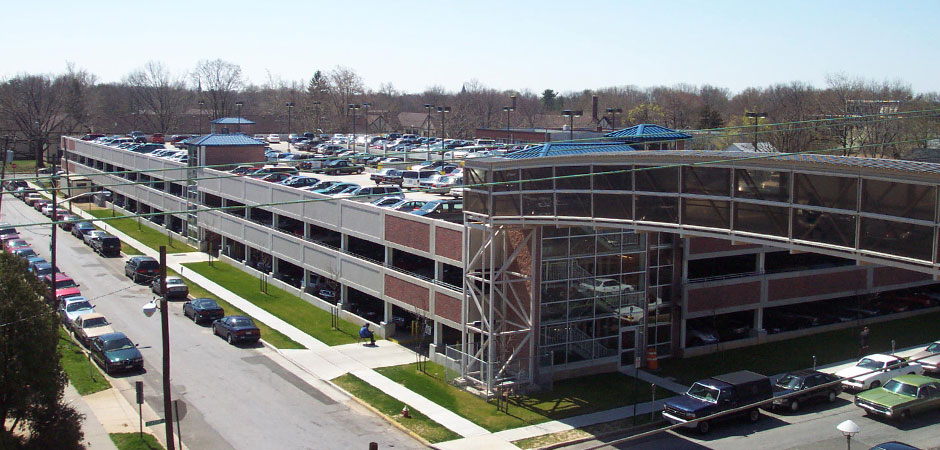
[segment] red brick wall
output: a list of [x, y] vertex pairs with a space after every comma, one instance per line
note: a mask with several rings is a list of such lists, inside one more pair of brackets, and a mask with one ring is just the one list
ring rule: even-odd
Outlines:
[[452, 230], [437, 226], [435, 234], [435, 251], [438, 256], [446, 257], [458, 261], [462, 261], [462, 234], [460, 231]]
[[257, 163], [265, 160], [264, 151], [264, 146], [230, 146], [206, 147], [205, 162], [206, 165], [228, 164]]
[[390, 242], [428, 252], [430, 251], [430, 225], [425, 223], [403, 219], [395, 216], [387, 215], [385, 226], [385, 239]]
[[752, 244], [738, 244], [732, 245], [732, 241], [723, 239], [711, 238], [691, 238], [689, 241], [689, 250], [691, 255], [706, 253], [732, 251], [755, 248], [760, 248], [760, 245]]
[[768, 300], [771, 301], [832, 293], [865, 289], [866, 285], [866, 271], [863, 267], [852, 271], [805, 276], [799, 276], [770, 280], [768, 287]]
[[688, 312], [692, 313], [743, 305], [759, 303], [760, 299], [760, 282], [747, 282], [749, 283], [736, 284], [689, 290], [687, 303], [688, 307]]
[[390, 275], [385, 275], [385, 295], [400, 301], [419, 308], [424, 311], [429, 311], [429, 289], [397, 278]]
[[435, 304], [434, 313], [439, 316], [453, 321], [461, 324], [461, 317], [462, 311], [461, 304], [462, 300], [436, 292], [435, 297]]
[[931, 279], [930, 275], [892, 267], [880, 267], [874, 269], [873, 281], [875, 287], [921, 281], [926, 281]]

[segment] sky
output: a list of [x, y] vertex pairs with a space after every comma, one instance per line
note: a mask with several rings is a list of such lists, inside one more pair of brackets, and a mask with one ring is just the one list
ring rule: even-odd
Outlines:
[[151, 60], [162, 61], [173, 73], [186, 74], [201, 60], [222, 59], [239, 65], [250, 83], [262, 85], [270, 80], [307, 80], [317, 70], [329, 71], [340, 65], [355, 70], [371, 90], [389, 82], [400, 92], [419, 93], [434, 85], [454, 92], [471, 79], [494, 89], [570, 92], [614, 86], [714, 85], [735, 91], [800, 80], [824, 88], [827, 75], [839, 74], [879, 81], [903, 81], [917, 92], [940, 91], [940, 1], [914, 0], [893, 2], [860, 0], [772, 1], [582, 1], [386, 1], [317, 1], [175, 0], [138, 2], [99, 0], [88, 2], [50, 0], [9, 2], [5, 7], [0, 50], [0, 79], [23, 73], [63, 73], [68, 61], [98, 76], [100, 82], [118, 81]]

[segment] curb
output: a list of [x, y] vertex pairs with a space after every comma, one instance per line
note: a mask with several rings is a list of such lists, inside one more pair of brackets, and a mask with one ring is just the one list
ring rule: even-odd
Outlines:
[[[586, 442], [612, 436], [622, 435], [624, 431], [612, 431], [600, 434], [552, 444], [537, 448], [540, 450], [550, 450]], [[644, 424], [630, 429], [628, 434], [625, 437], [645, 432], [657, 428], [662, 424], [666, 424], [666, 421], [661, 419], [660, 420]]]

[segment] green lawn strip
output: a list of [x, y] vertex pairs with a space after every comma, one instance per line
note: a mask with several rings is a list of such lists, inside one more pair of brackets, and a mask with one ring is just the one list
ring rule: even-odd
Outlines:
[[[660, 361], [660, 376], [672, 377], [687, 385], [706, 377], [745, 369], [768, 375], [812, 367], [814, 354], [819, 366], [857, 358], [859, 351], [859, 334], [861, 326], [736, 349], [685, 359], [673, 358]], [[929, 314], [870, 324], [870, 353], [885, 353], [891, 351], [891, 339], [896, 340], [896, 348], [900, 349], [934, 341], [940, 332], [940, 313]]]
[[[635, 426], [640, 426], [651, 422], [651, 418], [649, 414], [643, 414], [636, 417], [635, 421], [633, 417], [624, 418], [573, 429], [565, 431], [512, 441], [513, 444], [525, 450], [541, 448], [551, 445], [571, 441], [576, 439], [591, 438], [605, 435], [609, 433], [621, 433], [631, 429]], [[653, 419], [657, 420], [661, 418], [661, 412], [655, 412]]]
[[7, 176], [26, 175], [35, 176], [36, 163], [35, 159], [31, 159], [27, 160], [16, 160], [11, 163], [16, 165], [14, 167], [10, 164], [7, 165]]
[[[280, 349], [304, 349], [305, 347], [291, 339], [282, 333], [268, 326], [259, 320], [252, 318], [260, 330], [262, 338], [269, 344]], [[226, 315], [239, 315], [250, 316], [241, 310], [198, 285], [194, 282], [186, 277], [182, 277], [189, 288], [190, 293], [193, 297], [198, 298], [204, 297], [214, 299], [224, 310]], [[174, 271], [168, 269], [167, 276], [181, 276]]]
[[161, 450], [165, 448], [159, 443], [155, 437], [149, 434], [129, 433], [112, 433], [108, 435], [119, 450]]
[[443, 366], [427, 363], [427, 372], [419, 372], [414, 364], [380, 368], [376, 371], [445, 408], [493, 432], [556, 420], [633, 404], [636, 397], [641, 402], [650, 401], [650, 388], [647, 383], [639, 382], [634, 396], [634, 379], [618, 372], [581, 377], [555, 382], [552, 391], [511, 396], [508, 414], [497, 410], [494, 402], [488, 402], [446, 382]]
[[457, 439], [461, 436], [432, 420], [417, 410], [410, 408], [410, 418], [402, 417], [401, 412], [404, 404], [398, 400], [388, 395], [352, 374], [347, 374], [331, 380], [350, 393], [409, 430], [420, 436], [431, 443], [437, 443]]
[[80, 395], [87, 395], [111, 388], [110, 384], [89, 359], [79, 346], [70, 337], [64, 328], [60, 327], [59, 334], [58, 349], [60, 356], [60, 363], [67, 375], [71, 383], [76, 389]]
[[[138, 225], [137, 219], [127, 218], [108, 220], [102, 222], [116, 228], [131, 237], [147, 246], [156, 250], [161, 246], [167, 246], [167, 253], [181, 253], [196, 252], [196, 249], [176, 239], [169, 239], [168, 235], [149, 227], [142, 223]], [[105, 209], [90, 209], [85, 211], [97, 218], [103, 218], [114, 217], [111, 210]], [[142, 221], [147, 219], [141, 218]]]
[[338, 330], [332, 329], [330, 313], [307, 302], [295, 295], [273, 286], [269, 286], [267, 294], [259, 291], [259, 280], [228, 264], [216, 261], [212, 266], [205, 262], [183, 264], [184, 266], [200, 274], [315, 338], [328, 345], [339, 345], [357, 342], [359, 327], [351, 322], [340, 320]]

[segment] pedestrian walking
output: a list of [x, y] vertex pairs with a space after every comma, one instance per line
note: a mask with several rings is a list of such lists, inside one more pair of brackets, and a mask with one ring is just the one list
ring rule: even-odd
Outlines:
[[859, 342], [860, 348], [859, 353], [859, 357], [867, 355], [870, 349], [869, 344], [869, 339], [870, 331], [867, 326], [862, 329], [859, 335]]

